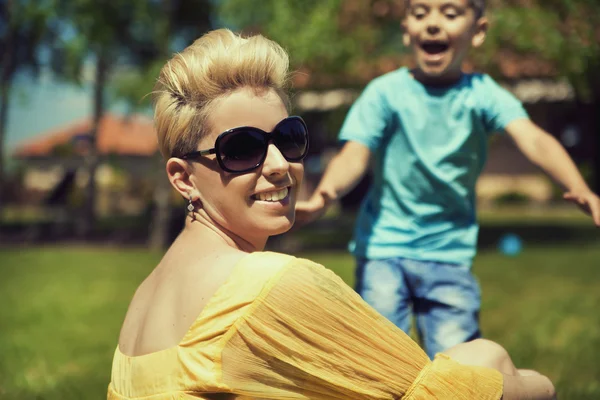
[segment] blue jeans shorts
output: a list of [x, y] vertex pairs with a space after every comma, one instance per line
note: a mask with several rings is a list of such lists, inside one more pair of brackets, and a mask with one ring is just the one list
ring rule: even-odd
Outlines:
[[417, 331], [429, 357], [433, 358], [435, 354], [455, 345], [481, 337], [479, 325], [480, 295], [479, 284], [472, 274], [470, 265], [450, 264], [401, 258], [373, 260], [359, 258], [357, 262], [356, 277], [356, 290], [366, 302], [408, 334], [411, 326], [411, 310], [415, 317]]

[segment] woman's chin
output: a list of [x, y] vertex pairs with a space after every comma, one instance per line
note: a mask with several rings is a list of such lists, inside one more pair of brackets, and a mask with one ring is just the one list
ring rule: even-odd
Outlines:
[[281, 217], [274, 221], [269, 221], [270, 223], [266, 226], [263, 227], [264, 231], [268, 233], [268, 236], [274, 236], [282, 234], [288, 232], [292, 227], [294, 223], [294, 216], [290, 217]]

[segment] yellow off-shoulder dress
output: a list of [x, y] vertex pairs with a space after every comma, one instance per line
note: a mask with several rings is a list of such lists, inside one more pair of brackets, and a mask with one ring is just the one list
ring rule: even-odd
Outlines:
[[225, 399], [461, 399], [498, 400], [502, 397], [503, 377], [497, 370], [460, 365], [441, 353], [431, 362], [419, 346], [398, 328], [371, 308], [336, 275], [322, 266], [307, 260], [270, 252], [258, 252], [247, 255], [239, 261], [227, 281], [214, 295], [177, 346], [146, 355], [126, 356], [116, 348], [108, 392], [108, 400]]

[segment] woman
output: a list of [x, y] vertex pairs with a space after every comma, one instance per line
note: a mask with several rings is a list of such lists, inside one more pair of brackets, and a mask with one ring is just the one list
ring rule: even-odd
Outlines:
[[211, 31], [168, 62], [162, 70], [155, 92], [155, 119], [160, 149], [167, 160], [166, 169], [172, 186], [189, 201], [185, 227], [156, 268], [136, 291], [125, 319], [114, 358], [108, 399], [203, 399], [242, 398], [267, 399], [489, 399], [552, 398], [553, 388], [548, 379], [534, 372], [522, 376], [501, 346], [482, 340], [455, 347], [431, 362], [415, 342], [364, 303], [360, 297], [331, 272], [312, 262], [277, 253], [262, 252], [268, 237], [288, 231], [294, 222], [294, 208], [303, 173], [302, 161], [308, 149], [308, 132], [301, 118], [288, 115], [286, 91], [288, 57], [279, 45], [260, 36], [242, 38], [226, 30]]

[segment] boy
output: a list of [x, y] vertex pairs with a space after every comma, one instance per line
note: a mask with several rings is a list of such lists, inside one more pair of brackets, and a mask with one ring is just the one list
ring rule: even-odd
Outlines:
[[496, 131], [505, 131], [529, 160], [540, 167], [566, 189], [565, 199], [572, 201], [591, 214], [596, 225], [600, 226], [600, 200], [588, 187], [563, 147], [550, 135], [531, 122], [520, 102], [486, 75], [462, 73], [461, 66], [471, 46], [478, 47], [484, 42], [488, 23], [484, 15], [485, 0], [407, 0], [407, 15], [403, 22], [405, 45], [411, 47], [416, 63], [414, 71], [402, 68], [373, 80], [352, 107], [341, 129], [340, 140], [345, 144], [331, 162], [313, 196], [297, 206], [297, 220], [305, 222], [316, 219], [330, 203], [349, 192], [365, 173], [373, 157], [373, 184], [361, 207], [351, 248], [357, 260], [357, 291], [374, 308], [406, 332], [410, 327], [410, 306], [416, 315], [417, 329], [430, 356], [456, 344], [480, 337], [478, 318], [480, 306], [479, 286], [470, 270], [476, 247], [477, 235], [475, 183], [486, 161], [488, 135]]

